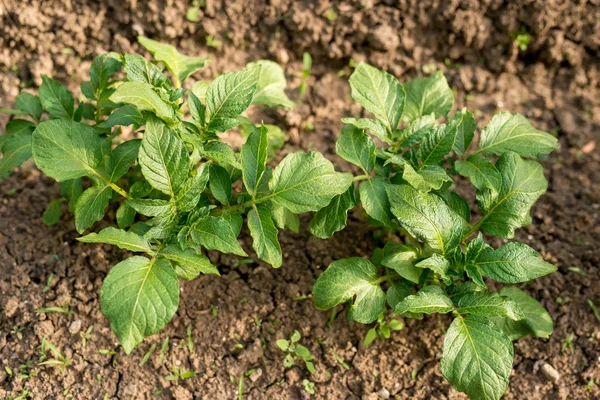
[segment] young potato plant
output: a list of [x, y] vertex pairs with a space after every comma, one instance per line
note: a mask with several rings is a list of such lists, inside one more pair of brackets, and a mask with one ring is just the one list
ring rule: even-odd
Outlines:
[[[0, 170], [8, 172], [32, 156], [39, 170], [60, 182], [61, 192], [73, 213], [77, 232], [83, 233], [104, 217], [106, 208], [111, 201], [120, 203], [115, 217], [118, 225], [78, 238], [83, 242], [108, 243], [139, 254], [122, 261], [112, 268], [104, 281], [100, 296], [102, 310], [127, 354], [146, 337], [157, 332], [167, 324], [178, 308], [180, 291], [178, 278], [193, 279], [200, 274], [219, 274], [203, 252], [213, 250], [246, 257], [247, 253], [237, 241], [245, 215], [257, 257], [276, 268], [282, 265], [282, 253], [278, 240], [278, 229], [298, 227], [298, 214], [321, 209], [352, 185], [352, 174], [335, 172], [331, 162], [315, 152], [289, 154], [273, 169], [266, 167], [268, 154], [276, 149], [269, 145], [271, 133], [265, 125], [255, 126], [240, 115], [252, 104], [294, 107], [284, 92], [286, 82], [280, 65], [264, 60], [252, 63], [240, 71], [223, 74], [210, 83], [197, 84], [190, 90], [180, 87], [187, 77], [204, 66], [207, 59], [183, 56], [173, 47], [142, 37], [138, 39], [171, 74], [172, 80], [165, 75], [162, 68], [138, 55], [105, 54], [96, 58], [91, 65], [90, 79], [80, 86], [86, 98], [75, 107], [73, 95], [58, 82], [45, 76], [38, 96], [22, 93], [17, 100], [17, 114], [28, 114], [33, 121], [18, 118], [10, 122], [3, 140]], [[238, 155], [232, 147], [220, 140], [219, 134], [243, 123], [248, 136]], [[121, 135], [123, 126], [131, 126], [138, 139]], [[124, 78], [114, 75], [123, 68]], [[50, 118], [42, 121], [44, 110]], [[279, 131], [275, 138], [282, 144]]]
[[[495, 115], [481, 133], [478, 145], [472, 146], [476, 124], [472, 114], [464, 109], [447, 118], [446, 123], [438, 124], [436, 120], [447, 115], [453, 107], [453, 94], [443, 74], [439, 72], [428, 78], [415, 79], [402, 86], [394, 77], [362, 62], [351, 75], [352, 98], [360, 103], [374, 118], [344, 118], [345, 125], [336, 143], [337, 155], [362, 169], [358, 190], [353, 186], [317, 213], [310, 225], [312, 233], [325, 239], [345, 227], [347, 212], [358, 202], [372, 221], [395, 230], [406, 242], [401, 243], [391, 240], [375, 252], [371, 261], [361, 258], [351, 258], [335, 261], [319, 276], [314, 287], [314, 301], [317, 309], [326, 310], [349, 301], [348, 318], [367, 325], [379, 319], [388, 308], [392, 314], [419, 319], [430, 313], [452, 313], [454, 318], [445, 335], [441, 365], [442, 372], [455, 388], [466, 393], [473, 399], [499, 399], [507, 389], [513, 361], [513, 340], [529, 335], [546, 338], [551, 334], [553, 326], [549, 315], [539, 303], [516, 287], [506, 287], [497, 292], [488, 291], [486, 278], [505, 284], [523, 283], [552, 272], [557, 268], [543, 260], [537, 252], [525, 244], [511, 241], [496, 249], [486, 243], [482, 232], [505, 239], [513, 239], [515, 230], [532, 222], [529, 212], [533, 204], [548, 189], [542, 166], [534, 158], [551, 153], [558, 145], [553, 136], [533, 128], [522, 115], [504, 112]], [[455, 175], [467, 177], [475, 188], [476, 202], [482, 216], [473, 222], [468, 202], [452, 190]], [[366, 131], [382, 142], [379, 147]]]

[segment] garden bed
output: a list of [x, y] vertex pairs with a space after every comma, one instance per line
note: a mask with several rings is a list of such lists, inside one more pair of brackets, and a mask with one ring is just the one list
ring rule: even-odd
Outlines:
[[[543, 163], [550, 188], [532, 210], [533, 224], [517, 232], [517, 239], [537, 250], [560, 270], [522, 287], [549, 309], [556, 326], [550, 340], [527, 338], [515, 344], [515, 365], [506, 399], [598, 398], [600, 388], [589, 379], [600, 376], [600, 323], [587, 301], [600, 305], [600, 210], [600, 153], [595, 148], [600, 130], [600, 103], [597, 23], [600, 7], [585, 3], [566, 7], [552, 2], [518, 2], [502, 10], [475, 4], [459, 9], [441, 2], [394, 7], [369, 1], [340, 3], [274, 2], [245, 1], [225, 6], [220, 2], [207, 1], [195, 23], [186, 20], [189, 3], [183, 2], [136, 1], [74, 4], [70, 1], [22, 2], [4, 0], [0, 45], [0, 107], [11, 107], [21, 85], [35, 90], [39, 74], [53, 74], [77, 93], [93, 56], [106, 51], [141, 51], [134, 38], [141, 34], [175, 44], [189, 54], [209, 55], [214, 61], [200, 75], [208, 78], [261, 58], [272, 58], [283, 64], [290, 83], [288, 94], [299, 103], [294, 111], [266, 111], [265, 121], [279, 125], [289, 134], [284, 153], [297, 149], [317, 149], [325, 154], [342, 170], [351, 168], [332, 152], [344, 116], [357, 114], [361, 108], [350, 100], [347, 79], [350, 60], [365, 61], [389, 71], [403, 81], [436, 68], [444, 70], [455, 93], [458, 108], [466, 105], [474, 112], [480, 127], [488, 121], [481, 118], [506, 109], [524, 114], [538, 128], [557, 134], [561, 146]], [[40, 219], [49, 199], [59, 197], [59, 187], [28, 165], [0, 185], [0, 363], [18, 372], [19, 365], [38, 360], [42, 337], [46, 337], [74, 363], [62, 373], [58, 368], [40, 367], [36, 377], [12, 380], [0, 393], [16, 396], [26, 387], [34, 398], [121, 398], [177, 398], [236, 399], [240, 376], [255, 369], [244, 381], [244, 399], [292, 399], [312, 397], [304, 390], [303, 379], [315, 382], [315, 398], [402, 398], [464, 398], [441, 375], [439, 364], [444, 330], [451, 319], [439, 315], [422, 321], [406, 320], [406, 327], [385, 341], [362, 346], [368, 327], [347, 321], [343, 306], [333, 321], [330, 312], [316, 311], [309, 296], [316, 277], [335, 259], [368, 255], [382, 243], [362, 221], [365, 216], [351, 213], [348, 228], [326, 241], [308, 235], [308, 218], [302, 218], [300, 234], [282, 230], [279, 236], [284, 256], [283, 267], [276, 270], [259, 261], [240, 264], [238, 257], [208, 254], [223, 276], [200, 276], [197, 280], [183, 283], [180, 309], [165, 330], [147, 340], [126, 357], [100, 311], [98, 297], [103, 277], [125, 253], [110, 246], [77, 243], [72, 217], [64, 217], [56, 227], [46, 227]], [[300, 362], [286, 370], [276, 339], [287, 338], [296, 329], [315, 358], [316, 373], [312, 376]], [[313, 55], [313, 70], [305, 97], [298, 96], [303, 51]], [[174, 367], [197, 372], [194, 378], [177, 382], [164, 380]], [[35, 309], [68, 305], [74, 314], [36, 313]], [[524, 25], [531, 37], [524, 51], [513, 40]], [[223, 42], [219, 49], [205, 46], [208, 34]], [[153, 344], [156, 350], [143, 366], [138, 365]], [[161, 363], [160, 350], [167, 336], [170, 341]], [[545, 363], [561, 375], [553, 382]], [[243, 233], [244, 248], [251, 248], [249, 233]], [[7, 382], [8, 372], [0, 369], [0, 383]], [[81, 334], [93, 326], [85, 346]]]

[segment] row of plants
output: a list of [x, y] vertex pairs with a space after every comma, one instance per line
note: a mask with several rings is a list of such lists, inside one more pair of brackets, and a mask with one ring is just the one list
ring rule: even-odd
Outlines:
[[[354, 257], [333, 262], [318, 278], [314, 287], [314, 306], [324, 311], [348, 302], [348, 319], [361, 323], [383, 323], [386, 314], [419, 319], [430, 313], [451, 313], [454, 318], [445, 335], [441, 371], [454, 387], [475, 399], [499, 399], [506, 390], [512, 368], [514, 340], [529, 335], [547, 338], [553, 330], [551, 317], [538, 302], [513, 285], [496, 292], [488, 290], [487, 279], [510, 285], [525, 282], [555, 271], [535, 250], [520, 242], [509, 242], [495, 249], [485, 241], [493, 236], [512, 240], [515, 230], [531, 223], [530, 208], [548, 187], [542, 167], [535, 159], [556, 149], [557, 139], [535, 128], [521, 115], [501, 111], [482, 130], [476, 147], [472, 142], [477, 128], [473, 115], [464, 108], [449, 116], [454, 104], [454, 96], [442, 72], [400, 84], [396, 78], [363, 62], [357, 65], [349, 80], [353, 97], [373, 118], [343, 118], [344, 126], [336, 142], [336, 153], [362, 171], [356, 175], [335, 171], [333, 164], [318, 152], [291, 152], [275, 166], [271, 161], [283, 142], [282, 131], [274, 125], [256, 124], [241, 115], [251, 104], [291, 108], [282, 67], [266, 59], [248, 64], [243, 70], [224, 74], [211, 81], [198, 81], [188, 89], [181, 87], [188, 77], [205, 66], [207, 59], [182, 55], [173, 47], [140, 36], [139, 41], [156, 59], [153, 63], [138, 55], [108, 53], [95, 58], [90, 69], [90, 80], [80, 84], [85, 98], [76, 103], [70, 91], [45, 75], [38, 96], [22, 92], [12, 113], [29, 117], [12, 119], [0, 139], [0, 175], [7, 174], [32, 156], [37, 168], [60, 183], [61, 198], [51, 201], [44, 218], [53, 222], [60, 217], [61, 203], [66, 202], [81, 235], [104, 217], [109, 203], [118, 204], [115, 226], [79, 237], [80, 242], [108, 243], [138, 254], [116, 264], [106, 276], [100, 294], [101, 309], [127, 354], [146, 338], [162, 329], [174, 315], [179, 305], [179, 279], [193, 280], [200, 274], [220, 274], [205, 254], [208, 249], [247, 257], [238, 239], [244, 223], [248, 226], [257, 258], [277, 268], [282, 265], [282, 252], [278, 239], [279, 229], [299, 230], [299, 214], [314, 213], [309, 232], [325, 240], [346, 227], [348, 211], [360, 207], [368, 217], [367, 223], [387, 229], [391, 238], [368, 259]], [[458, 176], [470, 179], [481, 218], [473, 222], [470, 204], [452, 189]], [[239, 152], [221, 140], [219, 134], [238, 127], [246, 139]], [[156, 62], [162, 63], [170, 74], [170, 79]]]

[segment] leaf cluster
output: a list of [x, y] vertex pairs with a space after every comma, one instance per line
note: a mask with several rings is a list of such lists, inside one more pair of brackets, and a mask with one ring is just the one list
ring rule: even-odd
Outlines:
[[[290, 153], [273, 169], [266, 164], [283, 143], [283, 132], [276, 127], [253, 123], [241, 114], [252, 104], [293, 108], [294, 104], [285, 96], [286, 83], [282, 68], [272, 61], [262, 60], [248, 64], [243, 70], [225, 73], [213, 80], [196, 82], [191, 89], [181, 87], [183, 82], [207, 63], [208, 59], [184, 56], [171, 46], [141, 37], [138, 41], [155, 56], [156, 63], [137, 55], [109, 53], [95, 58], [90, 68], [90, 80], [81, 84], [84, 97], [77, 106], [71, 92], [57, 81], [45, 77], [38, 96], [22, 92], [16, 106], [31, 118], [11, 120], [3, 137], [0, 171], [7, 173], [30, 157], [42, 172], [60, 182], [62, 198], [52, 202], [43, 218], [49, 223], [57, 223], [64, 202], [73, 214], [77, 231], [83, 233], [104, 217], [109, 202], [117, 203], [116, 225], [78, 238], [83, 242], [107, 243], [138, 254], [115, 265], [105, 279], [100, 298], [102, 310], [127, 353], [148, 336], [160, 330], [176, 312], [179, 302], [179, 278], [191, 280], [201, 274], [220, 274], [205, 253], [210, 249], [245, 257], [247, 253], [237, 239], [246, 220], [257, 257], [276, 268], [281, 266], [283, 258], [277, 231], [286, 228], [298, 231], [298, 214], [321, 209], [352, 185], [352, 175], [335, 172], [333, 165], [317, 152]], [[247, 139], [239, 153], [222, 141], [219, 134], [240, 126]], [[131, 134], [124, 135], [125, 126]]]
[[[358, 187], [351, 187], [316, 214], [310, 226], [314, 235], [325, 239], [345, 227], [348, 211], [359, 203], [372, 222], [405, 239], [404, 244], [392, 238], [374, 253], [371, 261], [361, 258], [351, 258], [335, 261], [318, 278], [314, 287], [314, 302], [318, 309], [325, 310], [349, 302], [348, 315], [350, 320], [368, 324], [378, 320], [388, 310], [392, 315], [420, 319], [430, 313], [453, 313], [454, 320], [446, 333], [441, 364], [443, 373], [456, 388], [475, 399], [499, 399], [506, 390], [512, 366], [513, 340], [529, 335], [548, 337], [552, 331], [552, 320], [540, 304], [516, 287], [507, 287], [497, 292], [488, 290], [486, 279], [506, 284], [526, 282], [557, 270], [530, 247], [520, 242], [510, 242], [496, 249], [485, 243], [483, 233], [507, 239], [513, 238], [515, 230], [531, 223], [530, 209], [548, 187], [542, 167], [535, 159], [557, 148], [556, 138], [533, 127], [522, 115], [500, 111], [481, 131], [478, 143], [474, 143], [476, 123], [472, 114], [464, 108], [449, 116], [454, 104], [453, 93], [441, 71], [427, 78], [418, 78], [401, 85], [396, 78], [365, 63], [360, 63], [350, 77], [353, 97], [373, 118], [343, 118], [344, 126], [336, 143], [336, 154], [361, 169]], [[455, 180], [461, 177], [471, 180], [481, 217], [473, 222], [469, 203], [453, 190]], [[370, 343], [377, 334], [373, 327], [365, 341]], [[444, 124], [437, 121], [446, 116]]]

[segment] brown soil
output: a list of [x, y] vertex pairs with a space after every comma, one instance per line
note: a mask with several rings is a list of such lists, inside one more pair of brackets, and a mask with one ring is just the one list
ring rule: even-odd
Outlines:
[[[107, 51], [140, 51], [134, 36], [141, 34], [170, 42], [192, 54], [208, 54], [215, 60], [201, 76], [230, 71], [258, 58], [273, 58], [285, 65], [292, 97], [297, 98], [302, 51], [310, 51], [315, 61], [308, 92], [295, 111], [267, 111], [265, 117], [285, 128], [289, 135], [288, 148], [316, 148], [327, 153], [342, 169], [349, 168], [331, 153], [342, 115], [358, 114], [360, 107], [350, 101], [346, 76], [338, 77], [338, 71], [350, 72], [349, 59], [366, 60], [406, 80], [422, 73], [423, 67], [443, 69], [456, 92], [457, 104], [474, 110], [481, 126], [498, 110], [523, 112], [540, 129], [556, 132], [562, 146], [543, 163], [551, 185], [532, 212], [534, 224], [518, 232], [517, 239], [530, 245], [559, 267], [559, 271], [523, 287], [550, 310], [556, 329], [550, 340], [525, 339], [516, 343], [514, 370], [506, 399], [600, 399], [599, 385], [586, 386], [592, 377], [600, 382], [600, 325], [587, 301], [600, 305], [600, 154], [595, 148], [600, 130], [600, 5], [595, 1], [520, 0], [512, 2], [468, 1], [290, 1], [206, 1], [197, 24], [185, 20], [188, 1], [1, 0], [0, 5], [0, 107], [11, 107], [20, 87], [36, 89], [40, 73], [54, 74], [77, 93], [94, 55]], [[57, 185], [31, 168], [24, 168], [0, 185], [0, 365], [16, 370], [27, 361], [38, 362], [41, 339], [46, 337], [74, 363], [62, 373], [55, 367], [37, 367], [36, 377], [9, 379], [4, 368], [0, 368], [0, 396], [15, 396], [27, 387], [34, 398], [121, 399], [237, 399], [237, 379], [252, 368], [258, 371], [244, 382], [245, 399], [385, 399], [387, 393], [401, 399], [463, 399], [441, 376], [439, 365], [443, 332], [449, 320], [440, 316], [413, 321], [387, 341], [365, 347], [361, 344], [368, 327], [347, 321], [342, 306], [335, 321], [328, 326], [330, 314], [316, 311], [310, 300], [296, 299], [309, 293], [316, 277], [333, 260], [350, 256], [368, 256], [379, 243], [357, 213], [351, 216], [350, 227], [326, 242], [307, 235], [308, 218], [303, 218], [301, 234], [280, 233], [285, 265], [276, 271], [258, 262], [237, 265], [234, 257], [211, 254], [223, 277], [202, 276], [195, 281], [183, 283], [180, 309], [168, 327], [125, 357], [99, 310], [98, 295], [104, 275], [125, 253], [111, 247], [77, 243], [72, 218], [66, 217], [54, 228], [43, 225], [40, 218], [49, 198], [59, 197]], [[317, 373], [311, 376], [300, 363], [286, 370], [275, 339], [286, 337], [296, 328], [302, 333], [302, 341], [316, 358]], [[195, 378], [172, 383], [164, 379], [173, 366], [198, 373]], [[519, 51], [510, 36], [524, 26], [532, 39], [526, 51]], [[73, 314], [36, 314], [36, 308], [70, 305]], [[544, 361], [559, 371], [560, 379], [553, 383], [542, 373]], [[224, 42], [220, 50], [206, 47], [204, 38], [210, 34]], [[307, 395], [301, 384], [304, 378], [315, 382], [316, 396]], [[143, 368], [137, 365], [153, 343], [157, 348]], [[162, 363], [158, 354], [164, 338], [171, 338]], [[79, 333], [93, 326], [91, 338], [85, 347]], [[187, 347], [187, 327], [193, 337], [193, 353]], [[573, 334], [572, 351], [562, 343]], [[350, 366], [348, 371], [336, 360], [336, 354]], [[306, 121], [314, 123], [314, 132], [306, 131]], [[50, 273], [54, 278], [48, 290], [44, 290]], [[101, 349], [117, 351], [115, 355], [99, 353]], [[243, 236], [246, 248], [250, 248], [248, 235]]]

